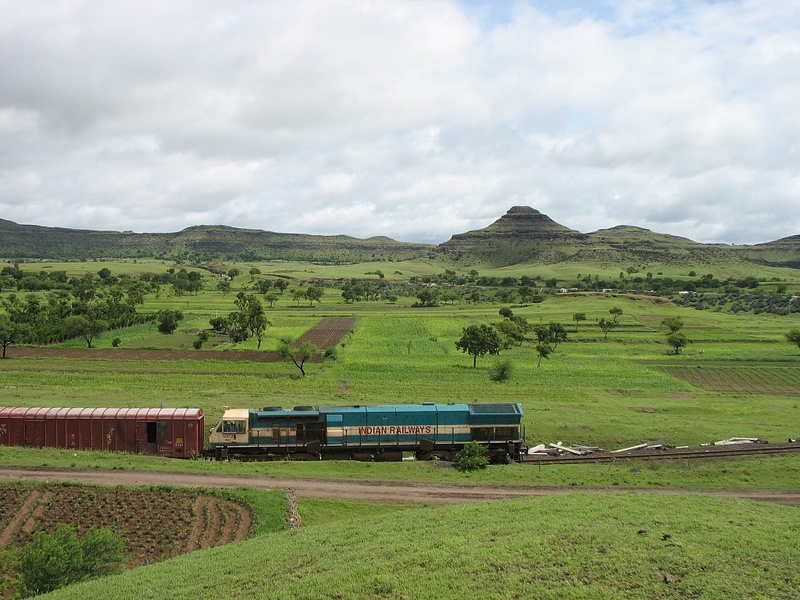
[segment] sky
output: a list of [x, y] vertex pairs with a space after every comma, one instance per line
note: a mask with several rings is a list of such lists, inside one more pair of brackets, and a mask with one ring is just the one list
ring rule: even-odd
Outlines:
[[441, 243], [455, 234], [486, 227], [515, 206], [531, 206], [567, 227], [586, 233], [618, 225], [633, 225], [702, 242], [753, 244], [800, 234], [800, 5], [796, 0], [573, 0], [0, 0], [0, 218], [26, 224], [100, 230], [172, 233], [194, 225], [222, 225], [287, 233], [389, 237], [406, 242]]

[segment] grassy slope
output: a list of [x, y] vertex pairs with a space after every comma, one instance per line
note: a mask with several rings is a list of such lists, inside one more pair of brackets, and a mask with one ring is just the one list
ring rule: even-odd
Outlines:
[[176, 599], [217, 598], [325, 599], [389, 598], [583, 598], [666, 599], [690, 596], [708, 598], [797, 598], [800, 587], [796, 566], [800, 563], [800, 513], [794, 508], [696, 496], [644, 496], [623, 494], [607, 496], [574, 495], [436, 508], [419, 508], [308, 527], [297, 532], [266, 535], [222, 549], [200, 552], [117, 576], [80, 585], [49, 596], [60, 598], [112, 597], [121, 600], [169, 597]]

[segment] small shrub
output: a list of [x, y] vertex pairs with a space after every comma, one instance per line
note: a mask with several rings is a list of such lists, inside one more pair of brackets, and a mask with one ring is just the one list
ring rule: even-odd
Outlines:
[[323, 357], [324, 360], [333, 360], [333, 361], [337, 360], [339, 356], [337, 347], [332, 347], [325, 350]]
[[53, 533], [38, 531], [30, 542], [20, 549], [16, 569], [19, 577], [20, 591], [23, 597], [45, 593], [93, 577], [109, 574], [119, 570], [124, 560], [125, 540], [106, 528], [92, 528], [81, 539], [77, 535], [75, 527], [65, 524], [59, 524]]
[[456, 467], [463, 472], [486, 468], [489, 463], [487, 448], [476, 441], [470, 441], [456, 454]]
[[210, 336], [208, 331], [203, 330], [198, 333], [197, 339], [193, 342], [193, 346], [195, 350], [200, 350], [205, 342], [209, 340]]
[[494, 363], [490, 368], [490, 380], [497, 382], [503, 382], [509, 380], [513, 370], [511, 360], [502, 360]]
[[116, 348], [120, 346], [122, 341], [119, 337], [116, 337], [111, 341], [112, 347]]

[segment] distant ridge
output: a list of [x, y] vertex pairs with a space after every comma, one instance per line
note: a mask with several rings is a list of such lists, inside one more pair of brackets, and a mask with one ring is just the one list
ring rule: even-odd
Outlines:
[[142, 258], [149, 257], [198, 262], [228, 260], [252, 261], [257, 260], [286, 260], [333, 263], [346, 263], [388, 260], [404, 260], [427, 255], [433, 246], [399, 242], [383, 236], [361, 239], [343, 235], [329, 236], [279, 233], [217, 225], [192, 226], [176, 233], [142, 233], [82, 230], [17, 224], [0, 218], [0, 257], [9, 258], [85, 259], [100, 258]]
[[450, 240], [438, 246], [436, 252], [448, 260], [457, 264], [470, 265], [484, 264], [494, 267], [510, 266], [516, 264], [555, 264], [565, 262], [580, 262], [628, 265], [649, 264], [701, 265], [721, 262], [740, 261], [796, 268], [800, 267], [800, 236], [794, 236], [765, 244], [750, 246], [736, 246], [721, 244], [704, 244], [682, 237], [657, 233], [639, 227], [622, 225], [585, 234], [559, 224], [537, 210], [524, 206], [514, 206], [498, 220], [483, 229], [453, 235]]
[[280, 233], [218, 225], [193, 226], [176, 233], [142, 233], [84, 230], [19, 224], [0, 218], [0, 258], [62, 259], [127, 258], [161, 258], [179, 261], [207, 262], [226, 261], [287, 260], [327, 263], [345, 263], [434, 259], [460, 267], [479, 266], [500, 267], [521, 264], [552, 264], [571, 262], [629, 265], [666, 264], [700, 266], [730, 261], [796, 268], [800, 268], [800, 234], [767, 243], [747, 246], [699, 243], [683, 237], [659, 233], [626, 224], [585, 234], [563, 226], [537, 210], [526, 206], [512, 206], [507, 213], [485, 228], [457, 234], [438, 246], [400, 242], [384, 236], [361, 239], [343, 235], [329, 236]]

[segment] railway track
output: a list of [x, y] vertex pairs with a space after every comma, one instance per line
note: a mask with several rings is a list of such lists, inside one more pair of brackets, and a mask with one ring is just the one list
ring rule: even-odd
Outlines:
[[581, 455], [564, 454], [549, 456], [523, 456], [523, 464], [539, 465], [544, 464], [563, 464], [612, 463], [624, 460], [683, 460], [720, 459], [750, 456], [784, 454], [800, 452], [800, 442], [773, 444], [760, 443], [717, 446], [703, 446], [699, 448], [681, 448], [647, 449], [613, 453], [609, 452], [594, 452]]

